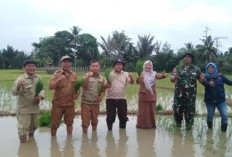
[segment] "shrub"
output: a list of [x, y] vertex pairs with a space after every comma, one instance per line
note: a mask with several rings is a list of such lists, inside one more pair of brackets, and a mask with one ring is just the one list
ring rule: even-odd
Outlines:
[[163, 108], [161, 104], [159, 103], [155, 108], [156, 112], [157, 111], [163, 110]]
[[39, 127], [49, 126], [50, 128], [51, 120], [51, 116], [50, 112], [44, 112], [44, 113], [40, 115], [38, 119], [38, 123]]

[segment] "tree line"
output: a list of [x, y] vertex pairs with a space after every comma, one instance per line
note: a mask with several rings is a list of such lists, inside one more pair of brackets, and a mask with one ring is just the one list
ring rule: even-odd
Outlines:
[[7, 46], [7, 48], [0, 50], [0, 69], [6, 69], [21, 68], [23, 60], [28, 59], [35, 59], [38, 63], [39, 67], [44, 67], [50, 64], [58, 67], [61, 56], [68, 55], [74, 59], [73, 66], [88, 66], [90, 61], [94, 59], [99, 60], [103, 68], [111, 67], [114, 59], [119, 57], [125, 60], [126, 64], [125, 70], [130, 71], [135, 71], [135, 65], [138, 60], [151, 60], [154, 65], [154, 70], [159, 71], [167, 70], [167, 72], [171, 72], [181, 59], [181, 57], [184, 53], [189, 52], [193, 53], [195, 57], [194, 64], [198, 66], [203, 70], [208, 62], [215, 62], [218, 66], [220, 71], [224, 73], [232, 73], [232, 65], [230, 64], [232, 61], [232, 46], [225, 52], [221, 52], [216, 45], [216, 38], [214, 38], [210, 35], [206, 35], [199, 44], [195, 46], [189, 42], [175, 52], [171, 48], [171, 44], [157, 40], [155, 40], [155, 37], [150, 35], [138, 35], [138, 39], [137, 43], [133, 43], [131, 38], [126, 35], [124, 31], [119, 32], [114, 30], [107, 38], [100, 36], [101, 40], [99, 43], [96, 38], [90, 34], [86, 33], [81, 34], [81, 29], [77, 26], [73, 26], [69, 31], [65, 30], [56, 32], [53, 36], [43, 37], [37, 44], [36, 42], [32, 43], [34, 49], [30, 54], [26, 54], [22, 51], [14, 50], [13, 46]]

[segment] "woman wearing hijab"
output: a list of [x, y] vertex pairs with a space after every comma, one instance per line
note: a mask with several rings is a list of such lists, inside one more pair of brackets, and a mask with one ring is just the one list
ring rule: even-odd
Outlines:
[[213, 119], [215, 111], [215, 108], [217, 108], [220, 114], [221, 118], [221, 130], [222, 132], [226, 132], [228, 123], [228, 117], [227, 106], [225, 97], [225, 93], [224, 84], [230, 85], [231, 86], [232, 85], [232, 81], [230, 80], [222, 74], [218, 72], [217, 65], [214, 63], [211, 62], [207, 64], [206, 69], [205, 80], [206, 80], [203, 84], [205, 87], [205, 92], [204, 99], [207, 109], [207, 124], [209, 129], [211, 129], [213, 125]]
[[137, 123], [136, 127], [139, 128], [143, 128], [145, 129], [157, 127], [156, 126], [154, 110], [154, 109], [156, 105], [156, 89], [155, 87], [156, 79], [162, 79], [167, 77], [167, 75], [164, 71], [162, 74], [159, 74], [154, 71], [153, 70], [153, 65], [151, 61], [148, 60], [144, 62], [143, 67], [143, 71], [140, 76], [137, 77], [136, 82], [138, 84], [140, 84], [138, 100], [139, 105], [138, 108], [137, 119]]

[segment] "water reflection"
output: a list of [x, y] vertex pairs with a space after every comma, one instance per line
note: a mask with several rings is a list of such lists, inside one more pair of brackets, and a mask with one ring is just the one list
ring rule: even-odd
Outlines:
[[106, 146], [105, 150], [106, 156], [110, 156], [115, 157], [117, 156], [124, 157], [127, 155], [128, 149], [127, 143], [128, 137], [126, 133], [126, 130], [124, 129], [119, 129], [119, 138], [117, 141], [116, 137], [113, 136], [113, 132], [112, 131], [108, 131], [106, 137]]
[[72, 136], [67, 136], [65, 140], [64, 141], [59, 143], [56, 136], [55, 137], [51, 137], [51, 145], [50, 156], [53, 157], [64, 157], [62, 156], [74, 157], [74, 151], [72, 139]]
[[30, 140], [26, 143], [21, 143], [19, 144], [18, 153], [18, 157], [39, 157], [38, 149], [37, 144], [34, 138], [30, 138]]
[[81, 146], [80, 150], [81, 156], [86, 157], [94, 156], [95, 157], [100, 157], [99, 153], [99, 149], [97, 143], [98, 143], [98, 139], [97, 134], [96, 132], [92, 132], [92, 137], [89, 139], [87, 135], [88, 134], [83, 134], [82, 137]]
[[154, 149], [155, 132], [155, 129], [139, 129], [135, 130], [137, 131], [137, 138], [138, 150], [137, 148], [138, 152], [138, 157], [152, 157], [157, 156]]
[[111, 156], [109, 155], [113, 156], [116, 156], [117, 154], [117, 149], [116, 140], [114, 139], [112, 131], [108, 131], [107, 133], [106, 140], [106, 147], [105, 152], [106, 150], [106, 156]]
[[[173, 144], [172, 155], [176, 157], [180, 157], [183, 156], [181, 157], [188, 156], [194, 156], [195, 151], [193, 147], [193, 143], [188, 140], [184, 137], [180, 136], [173, 136]], [[188, 136], [191, 134], [187, 135]]]
[[74, 132], [73, 136], [66, 136], [66, 125], [60, 125], [61, 129], [57, 137], [50, 137], [50, 128], [44, 128], [36, 133], [35, 138], [29, 138], [28, 142], [24, 144], [20, 144], [18, 140], [16, 122], [16, 117], [0, 117], [0, 123], [4, 127], [0, 127], [2, 145], [0, 151], [1, 156], [15, 156], [24, 157], [31, 156], [35, 157], [42, 156], [50, 156], [54, 157], [65, 156], [71, 157], [78, 156], [91, 156], [128, 157], [132, 156], [135, 157], [139, 156], [178, 157], [194, 156], [195, 157], [209, 157], [214, 156], [231, 157], [232, 151], [232, 129], [231, 118], [229, 118], [228, 124], [228, 129], [226, 133], [222, 133], [220, 129], [220, 118], [215, 116], [213, 128], [214, 129], [208, 130], [205, 117], [196, 117], [194, 125], [191, 131], [186, 131], [184, 125], [182, 128], [178, 128], [173, 125], [175, 123], [172, 116], [157, 116], [157, 129], [136, 129], [136, 116], [129, 116], [130, 121], [129, 121], [126, 129], [120, 129], [115, 127], [113, 131], [107, 131], [105, 124], [105, 116], [99, 116], [99, 126], [97, 133], [95, 132], [82, 135], [79, 131], [81, 131], [80, 121], [80, 117], [77, 116], [75, 120], [79, 121], [73, 125], [77, 129], [78, 133]]

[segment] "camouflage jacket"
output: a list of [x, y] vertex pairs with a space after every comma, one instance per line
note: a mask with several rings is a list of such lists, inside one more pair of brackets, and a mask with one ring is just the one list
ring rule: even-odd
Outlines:
[[195, 97], [196, 95], [197, 88], [197, 84], [196, 80], [198, 79], [199, 80], [202, 74], [200, 69], [196, 66], [191, 64], [189, 68], [186, 68], [183, 66], [177, 71], [178, 77], [175, 84], [175, 97], [180, 97], [185, 95], [188, 98]]

